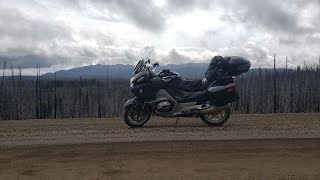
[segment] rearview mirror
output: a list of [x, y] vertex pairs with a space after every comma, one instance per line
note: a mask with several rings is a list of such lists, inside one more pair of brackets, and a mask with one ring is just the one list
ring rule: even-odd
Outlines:
[[153, 67], [158, 67], [159, 65], [159, 63], [157, 62], [153, 64]]

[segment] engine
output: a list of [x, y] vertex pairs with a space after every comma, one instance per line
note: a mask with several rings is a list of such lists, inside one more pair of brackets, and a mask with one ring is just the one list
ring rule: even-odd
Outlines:
[[160, 113], [161, 112], [167, 112], [171, 111], [173, 107], [173, 103], [169, 101], [165, 100], [166, 101], [163, 101], [159, 103], [158, 102], [157, 109]]

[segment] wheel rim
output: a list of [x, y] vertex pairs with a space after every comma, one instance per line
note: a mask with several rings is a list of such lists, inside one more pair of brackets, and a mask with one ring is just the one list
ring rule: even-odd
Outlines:
[[227, 110], [223, 110], [217, 113], [206, 114], [205, 116], [206, 120], [212, 123], [219, 123], [223, 121], [227, 118], [229, 113], [229, 109], [225, 109]]
[[132, 124], [136, 125], [140, 125], [145, 123], [149, 118], [150, 113], [151, 113], [148, 107], [146, 105], [142, 110], [142, 107], [132, 107], [128, 109], [128, 119]]

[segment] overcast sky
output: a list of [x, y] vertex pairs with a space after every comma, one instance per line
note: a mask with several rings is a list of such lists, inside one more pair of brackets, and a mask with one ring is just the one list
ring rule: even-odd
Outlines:
[[15, 66], [21, 65], [28, 73], [39, 64], [45, 71], [64, 69], [93, 64], [134, 64], [141, 58], [150, 58], [163, 64], [171, 63], [208, 62], [215, 55], [231, 56], [236, 55], [243, 56], [251, 60], [254, 67], [271, 67], [273, 53], [277, 53], [280, 67], [285, 65], [285, 56], [289, 56], [289, 66], [295, 66], [302, 63], [313, 64], [318, 63], [318, 58], [320, 54], [320, 0], [217, 0], [85, 0], [81, 1], [71, 0], [0, 0], [0, 57], [11, 59], [7, 64]]

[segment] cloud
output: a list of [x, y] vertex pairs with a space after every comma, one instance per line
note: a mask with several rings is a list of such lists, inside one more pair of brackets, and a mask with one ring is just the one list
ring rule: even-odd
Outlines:
[[320, 33], [316, 33], [318, 34], [313, 34], [308, 36], [306, 39], [307, 43], [319, 45], [320, 43]]
[[272, 56], [268, 50], [264, 47], [259, 45], [255, 42], [251, 42], [246, 42], [240, 47], [221, 48], [217, 53], [218, 54], [225, 56], [240, 56], [245, 57], [249, 59], [253, 65], [253, 67], [262, 67], [271, 66], [273, 62], [272, 61]]
[[155, 33], [160, 33], [164, 31], [166, 27], [166, 19], [173, 15], [180, 14], [184, 14], [188, 12], [191, 12], [195, 9], [208, 9], [213, 1], [207, 0], [203, 0], [199, 1], [193, 0], [171, 0], [165, 1], [165, 6], [161, 7], [157, 6], [152, 0], [110, 0], [106, 1], [102, 0], [93, 0], [91, 1], [87, 1], [87, 5], [85, 5], [81, 2], [78, 3], [77, 7], [82, 7], [82, 10], [86, 10], [90, 6], [100, 10], [100, 13], [88, 14], [86, 15], [102, 20], [113, 21], [126, 21], [131, 22], [141, 29], [149, 31]]
[[6, 38], [14, 37], [21, 40], [27, 40], [31, 42], [34, 41], [41, 41], [50, 40], [53, 38], [58, 39], [69, 40], [71, 39], [69, 27], [65, 24], [48, 20], [42, 17], [41, 18], [29, 17], [26, 12], [22, 12], [18, 10], [13, 8], [9, 8], [0, 6], [0, 35], [1, 39]]
[[290, 7], [289, 3], [285, 5], [289, 7], [282, 7], [280, 2], [274, 1], [261, 1], [251, 0], [247, 0], [238, 4], [244, 8], [244, 13], [240, 16], [243, 21], [249, 21], [249, 23], [253, 23], [257, 25], [262, 25], [267, 28], [277, 31], [281, 31], [297, 33], [306, 31], [307, 29], [298, 25], [296, 14], [285, 9]]
[[219, 54], [216, 52], [210, 51], [206, 49], [182, 47], [182, 48], [162, 49], [155, 49], [152, 54], [151, 59], [158, 61], [163, 64], [178, 64], [195, 63], [199, 62], [204, 63], [209, 63], [213, 56]]
[[161, 8], [155, 5], [152, 1], [148, 0], [111, 0], [107, 1], [101, 0], [94, 0], [88, 1], [86, 5], [81, 5], [80, 1], [78, 7], [82, 7], [82, 10], [87, 11], [88, 7], [92, 7], [99, 12], [95, 13], [86, 13], [91, 17], [102, 20], [111, 21], [126, 21], [132, 23], [138, 27], [145, 30], [152, 32], [159, 33], [164, 29], [165, 25], [165, 17], [161, 10]]
[[195, 9], [209, 9], [212, 4], [215, 2], [211, 0], [174, 0], [168, 0], [168, 11], [175, 14], [184, 14], [187, 12], [191, 12]]
[[[132, 64], [142, 58], [150, 58], [161, 63], [207, 62], [215, 55], [220, 54], [224, 56], [235, 55], [245, 56], [253, 61], [253, 66], [271, 67], [273, 53], [277, 53], [281, 58], [287, 56], [291, 59], [296, 59], [291, 64], [302, 64], [304, 60], [311, 63], [316, 62], [320, 52], [319, 44], [320, 24], [320, 7], [319, 0], [302, 1], [298, 0], [286, 0], [282, 1], [270, 0], [232, 0], [228, 1], [216, 0], [162, 0], [160, 4], [150, 0], [92, 0], [78, 1], [74, 0], [40, 1], [34, 1], [13, 0], [11, 1], [0, 1], [0, 57], [11, 59], [12, 64], [26, 68], [39, 66], [50, 69], [54, 67], [67, 68], [100, 63], [117, 64], [115, 63]], [[146, 55], [144, 51], [149, 51]]]
[[66, 60], [65, 58], [57, 56], [45, 56], [41, 55], [29, 54], [29, 55], [14, 57], [16, 58], [6, 58], [2, 57], [1, 60], [8, 62], [6, 63], [12, 65], [14, 68], [21, 67], [25, 69], [32, 69], [39, 66], [39, 67], [44, 68], [48, 68], [52, 66], [62, 62]]

